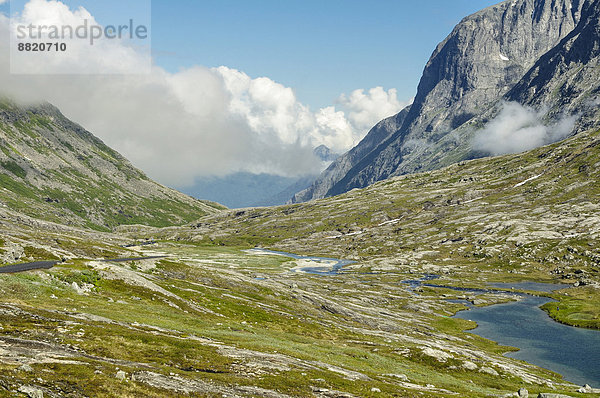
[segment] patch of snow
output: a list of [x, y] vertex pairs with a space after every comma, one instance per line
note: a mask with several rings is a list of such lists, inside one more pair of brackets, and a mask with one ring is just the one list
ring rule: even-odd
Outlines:
[[394, 224], [400, 221], [401, 219], [400, 218], [396, 219], [395, 219], [383, 222], [377, 225], [379, 226], [383, 226], [389, 224]]
[[355, 232], [348, 233], [346, 234], [342, 234], [338, 235], [330, 236], [325, 237], [325, 239], [335, 239], [343, 237], [359, 235], [364, 233], [364, 231], [357, 231]]
[[465, 204], [474, 202], [483, 198], [484, 197], [479, 197], [472, 199], [462, 202], [462, 204]]
[[543, 174], [542, 172], [541, 174], [534, 176], [530, 178], [515, 185], [514, 186], [513, 188], [516, 188], [521, 186], [525, 184], [542, 176]]
[[499, 53], [500, 59], [503, 61], [510, 61], [508, 60], [510, 59], [501, 53]]
[[365, 233], [362, 231], [358, 231], [350, 233], [349, 233], [344, 236], [352, 236], [359, 235]]

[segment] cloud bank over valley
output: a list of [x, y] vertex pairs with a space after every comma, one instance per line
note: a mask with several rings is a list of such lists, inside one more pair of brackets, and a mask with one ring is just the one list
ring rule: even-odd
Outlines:
[[[293, 89], [265, 77], [251, 77], [241, 71], [225, 66], [211, 68], [199, 65], [172, 73], [153, 64], [150, 73], [135, 73], [148, 69], [143, 55], [119, 40], [99, 39], [91, 51], [87, 42], [69, 42], [69, 50], [52, 62], [63, 62], [65, 68], [72, 68], [74, 63], [92, 66], [103, 65], [118, 65], [122, 74], [60, 75], [43, 74], [45, 65], [32, 65], [40, 74], [20, 75], [10, 74], [10, 61], [5, 47], [0, 58], [0, 82], [3, 94], [24, 102], [48, 101], [60, 108], [66, 116], [77, 122], [117, 150], [152, 177], [165, 184], [179, 188], [192, 185], [197, 178], [225, 175], [236, 172], [267, 173], [290, 177], [319, 173], [325, 165], [312, 153], [315, 147], [323, 145], [340, 154], [355, 146], [375, 123], [398, 112], [410, 102], [398, 100], [396, 90], [379, 87], [357, 90], [341, 96], [330, 106], [315, 110], [299, 101]], [[6, 15], [0, 15], [1, 43], [8, 43], [9, 33], [15, 23], [30, 24], [81, 24], [85, 19], [97, 23], [85, 8], [71, 9], [60, 1], [30, 0], [21, 14], [9, 20]]]

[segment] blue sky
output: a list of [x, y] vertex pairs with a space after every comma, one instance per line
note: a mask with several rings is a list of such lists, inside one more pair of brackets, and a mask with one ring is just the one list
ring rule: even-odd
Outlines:
[[[155, 62], [172, 73], [195, 65], [211, 67], [223, 65], [243, 71], [254, 78], [264, 76], [295, 90], [299, 100], [315, 109], [332, 103], [341, 93], [349, 93], [355, 89], [382, 86], [386, 89], [397, 88], [399, 99], [404, 100], [414, 96], [422, 70], [434, 48], [464, 16], [498, 2], [494, 0], [426, 0], [420, 1], [392, 0], [152, 0], [152, 43]], [[141, 15], [150, 0], [62, 0], [71, 7], [83, 5], [102, 23], [119, 23], [125, 15]], [[13, 0], [14, 9], [19, 8], [26, 0]]]
[[495, 0], [427, 0], [423, 1], [387, 0], [217, 0], [210, 1], [182, 0], [176, 1], [156, 0], [152, 2], [153, 12], [153, 49], [156, 62], [171, 71], [196, 64], [211, 66], [224, 65], [241, 70], [253, 77], [266, 76], [295, 90], [300, 100], [314, 108], [330, 104], [342, 93], [348, 93], [354, 89], [381, 86], [387, 89], [397, 87], [399, 99], [407, 99], [414, 95], [423, 68], [436, 45], [448, 35], [455, 24], [468, 14], [499, 2]]

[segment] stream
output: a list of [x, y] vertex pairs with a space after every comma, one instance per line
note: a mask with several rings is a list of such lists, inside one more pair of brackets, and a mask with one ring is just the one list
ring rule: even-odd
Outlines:
[[[553, 299], [515, 292], [518, 290], [545, 293], [564, 288], [570, 285], [549, 284], [533, 282], [503, 283], [491, 283], [489, 289], [450, 287], [431, 283], [438, 275], [428, 274], [419, 279], [401, 281], [411, 289], [422, 286], [446, 288], [475, 294], [490, 293], [512, 293], [523, 297], [520, 301], [492, 305], [484, 307], [476, 307], [466, 300], [450, 300], [467, 305], [468, 309], [459, 312], [453, 317], [474, 321], [479, 326], [468, 332], [497, 342], [502, 345], [517, 347], [520, 351], [505, 353], [507, 357], [519, 359], [561, 374], [566, 380], [579, 385], [588, 384], [600, 388], [600, 330], [584, 329], [561, 324], [551, 319], [540, 307]], [[342, 268], [355, 262], [346, 260], [309, 256], [303, 256], [282, 252], [259, 249], [250, 249], [255, 254], [264, 254], [279, 255], [307, 261], [312, 265], [295, 267], [294, 271], [323, 276], [333, 276], [341, 274]]]
[[344, 266], [355, 263], [355, 261], [313, 256], [305, 256], [288, 253], [287, 252], [275, 251], [259, 248], [250, 249], [245, 251], [249, 253], [261, 255], [277, 255], [292, 258], [298, 260], [302, 260], [309, 265], [303, 266], [301, 265], [292, 269], [292, 271], [305, 273], [314, 275], [327, 276], [334, 276], [340, 274]]

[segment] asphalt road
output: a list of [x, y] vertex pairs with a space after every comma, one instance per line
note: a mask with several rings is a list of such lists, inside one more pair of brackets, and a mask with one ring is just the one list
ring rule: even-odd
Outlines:
[[42, 269], [50, 269], [60, 261], [36, 261], [38, 262], [33, 262], [0, 267], [0, 273], [15, 273], [33, 270]]
[[[6, 266], [0, 267], [0, 274], [5, 273], [16, 273], [28, 271], [32, 270], [45, 269], [50, 269], [61, 261], [36, 261], [38, 262], [33, 262]], [[122, 262], [144, 260], [164, 258], [167, 256], [150, 256], [148, 257], [142, 257], [124, 258], [101, 260], [99, 261], [108, 262]]]

